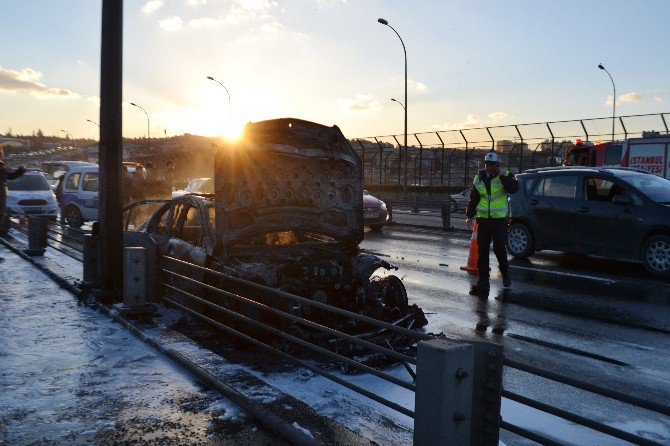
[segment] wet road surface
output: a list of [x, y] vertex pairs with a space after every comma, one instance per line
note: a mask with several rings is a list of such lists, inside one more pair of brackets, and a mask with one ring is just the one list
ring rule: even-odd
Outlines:
[[[417, 303], [428, 315], [427, 331], [445, 333], [448, 337], [491, 340], [504, 346], [507, 357], [588, 382], [592, 382], [648, 400], [665, 403], [670, 399], [670, 281], [649, 276], [639, 264], [551, 252], [538, 252], [527, 261], [511, 260], [512, 289], [504, 291], [495, 258], [491, 252], [491, 290], [488, 297], [473, 296], [469, 292], [477, 277], [459, 269], [467, 263], [470, 241], [469, 234], [403, 227], [386, 227], [381, 234], [367, 232], [361, 247], [382, 256], [400, 269], [395, 273], [403, 278], [411, 303]], [[555, 384], [506, 367], [505, 388], [586, 415], [591, 415], [610, 424], [623, 426], [631, 420], [645, 420], [646, 424], [639, 428], [665, 432], [663, 442], [670, 444], [670, 424], [666, 418]]]

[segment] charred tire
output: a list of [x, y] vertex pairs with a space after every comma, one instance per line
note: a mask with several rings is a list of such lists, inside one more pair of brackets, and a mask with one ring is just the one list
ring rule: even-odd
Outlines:
[[458, 206], [455, 200], [451, 199], [449, 203], [449, 207], [450, 213], [454, 213], [457, 212], [458, 208]]
[[662, 277], [670, 277], [670, 236], [666, 235], [655, 235], [646, 240], [643, 246], [642, 253], [642, 261], [645, 268], [651, 274]]
[[513, 223], [508, 229], [506, 246], [509, 253], [516, 258], [528, 258], [534, 251], [534, 244], [532, 235], [529, 229], [526, 225], [519, 223]]
[[404, 285], [399, 277], [392, 275], [390, 275], [383, 278], [381, 282], [384, 289], [383, 300], [384, 298], [384, 305], [388, 308], [399, 308], [401, 315], [403, 315], [407, 313], [409, 307], [407, 293]]
[[82, 214], [76, 206], [71, 205], [66, 208], [65, 213], [65, 219], [68, 225], [73, 228], [80, 228], [84, 223]]

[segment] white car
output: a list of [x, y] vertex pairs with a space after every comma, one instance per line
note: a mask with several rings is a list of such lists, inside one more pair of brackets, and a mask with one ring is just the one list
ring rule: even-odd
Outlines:
[[10, 213], [22, 216], [35, 215], [49, 216], [51, 220], [55, 220], [58, 212], [58, 206], [54, 192], [43, 174], [37, 171], [27, 171], [20, 177], [16, 179], [7, 181], [8, 192], [6, 206]]
[[197, 178], [191, 180], [188, 184], [186, 188], [182, 190], [177, 190], [172, 192], [172, 198], [176, 198], [188, 194], [214, 194], [214, 180], [211, 178]]

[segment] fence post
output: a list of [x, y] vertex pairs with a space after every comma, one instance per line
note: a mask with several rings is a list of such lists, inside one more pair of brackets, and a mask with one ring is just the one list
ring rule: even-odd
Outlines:
[[28, 219], [28, 249], [23, 251], [30, 256], [43, 256], [47, 245], [47, 240], [48, 216], [34, 216], [29, 218]]
[[146, 261], [146, 250], [142, 247], [124, 247], [124, 288], [123, 303], [115, 306], [123, 315], [137, 317], [141, 319], [153, 313], [156, 309], [155, 305], [146, 303], [147, 288], [148, 265]]
[[442, 202], [441, 207], [442, 226], [442, 230], [448, 230], [452, 229], [451, 222], [451, 215], [450, 206], [448, 203]]
[[94, 286], [99, 285], [100, 271], [100, 263], [99, 240], [97, 235], [89, 234], [85, 234], [83, 238], [83, 281]]
[[413, 208], [411, 212], [414, 213], [419, 213], [418, 196], [416, 192], [415, 191], [414, 197], [414, 201]]
[[414, 446], [451, 446], [471, 444], [471, 417], [473, 388], [474, 348], [466, 343], [455, 343], [442, 338], [428, 341], [422, 341], [418, 345], [415, 412], [414, 421]]

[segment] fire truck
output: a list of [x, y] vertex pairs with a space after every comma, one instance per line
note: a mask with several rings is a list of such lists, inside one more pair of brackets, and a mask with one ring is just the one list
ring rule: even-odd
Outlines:
[[670, 179], [670, 134], [653, 131], [645, 131], [640, 138], [633, 138], [623, 141], [615, 141], [602, 143], [577, 140], [574, 146], [567, 151], [564, 158], [563, 165], [615, 167], [621, 166], [643, 170], [662, 177]]

